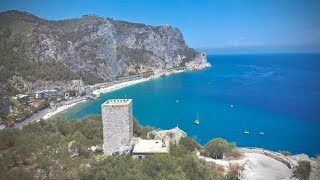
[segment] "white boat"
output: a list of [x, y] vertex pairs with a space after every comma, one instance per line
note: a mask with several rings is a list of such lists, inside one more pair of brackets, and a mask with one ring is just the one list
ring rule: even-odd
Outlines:
[[177, 103], [180, 101], [176, 100], [176, 104]]
[[233, 105], [231, 103], [230, 107], [233, 108]]
[[259, 135], [260, 133], [260, 135], [264, 135], [264, 132], [260, 131]]
[[199, 120], [198, 114], [197, 112], [197, 117], [195, 121], [195, 124], [199, 125], [200, 121]]
[[245, 130], [244, 133], [245, 134], [249, 134], [249, 132]]

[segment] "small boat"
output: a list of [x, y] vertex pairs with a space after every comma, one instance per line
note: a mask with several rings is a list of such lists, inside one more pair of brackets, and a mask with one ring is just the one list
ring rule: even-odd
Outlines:
[[176, 104], [177, 103], [180, 101], [176, 100]]
[[264, 135], [264, 132], [260, 131], [259, 135], [260, 133], [260, 135]]
[[230, 107], [233, 108], [234, 107], [231, 103]]
[[249, 132], [245, 130], [244, 133], [245, 134], [249, 134]]
[[199, 125], [200, 121], [199, 120], [198, 114], [197, 112], [197, 117], [195, 121], [195, 124]]

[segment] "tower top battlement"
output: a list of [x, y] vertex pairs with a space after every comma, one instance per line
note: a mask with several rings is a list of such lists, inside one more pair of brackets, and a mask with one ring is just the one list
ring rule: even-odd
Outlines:
[[132, 99], [111, 99], [107, 101], [102, 104], [103, 105], [129, 105], [132, 101]]

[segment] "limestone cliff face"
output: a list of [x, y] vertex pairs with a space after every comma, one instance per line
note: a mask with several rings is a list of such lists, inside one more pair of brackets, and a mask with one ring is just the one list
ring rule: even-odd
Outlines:
[[[182, 66], [206, 63], [206, 56], [187, 46], [180, 30], [169, 25], [159, 26], [150, 26], [143, 24], [134, 23], [93, 16], [84, 16], [78, 19], [63, 20], [57, 21], [48, 21], [23, 12], [15, 11], [0, 12], [0, 53], [12, 52], [18, 55], [28, 63], [33, 63], [32, 68], [37, 68], [37, 65], [49, 64], [54, 67], [57, 64], [65, 66], [73, 72], [83, 72], [92, 76], [96, 76], [105, 80], [111, 80], [117, 77], [146, 72], [153, 70], [161, 70], [169, 68]], [[19, 71], [15, 74], [19, 75]]]

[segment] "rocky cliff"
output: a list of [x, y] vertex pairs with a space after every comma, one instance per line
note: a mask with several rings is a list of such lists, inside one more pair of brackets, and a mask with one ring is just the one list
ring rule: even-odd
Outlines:
[[[4, 70], [1, 74], [10, 79], [11, 84], [18, 86], [22, 78], [24, 82], [49, 81], [53, 82], [64, 81], [81, 77], [89, 83], [94, 83], [104, 81], [112, 80], [119, 77], [151, 71], [196, 64], [200, 64], [206, 62], [206, 57], [204, 53], [197, 52], [193, 49], [188, 47], [184, 40], [183, 35], [180, 30], [169, 25], [159, 26], [151, 26], [137, 23], [133, 23], [94, 16], [83, 16], [82, 18], [65, 20], [53, 21], [45, 20], [24, 12], [16, 11], [0, 12], [0, 69]], [[15, 87], [21, 90], [30, 89], [25, 87]]]

